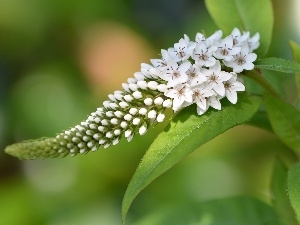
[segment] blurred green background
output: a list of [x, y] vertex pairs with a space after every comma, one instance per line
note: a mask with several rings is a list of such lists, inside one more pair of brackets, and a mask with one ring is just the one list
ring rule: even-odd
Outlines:
[[[53, 136], [61, 131], [77, 124], [98, 107], [109, 93], [121, 88], [121, 84], [138, 71], [142, 62], [148, 63], [150, 58], [157, 58], [161, 48], [169, 48], [185, 34], [193, 38], [197, 32], [212, 33], [217, 29], [205, 8], [203, 0], [75, 0], [71, 1], [43, 0], [0, 0], [0, 211], [0, 224], [11, 225], [19, 224], [30, 225], [92, 225], [101, 224], [116, 225], [121, 224], [121, 202], [127, 186], [141, 158], [163, 125], [151, 129], [144, 137], [137, 137], [130, 143], [123, 141], [116, 146], [85, 155], [56, 159], [29, 161], [20, 161], [3, 153], [6, 145], [19, 141], [47, 136]], [[271, 133], [249, 126], [240, 126], [229, 131], [203, 146], [157, 180], [142, 192], [133, 204], [127, 220], [127, 224], [156, 224], [157, 213], [163, 214], [173, 207], [181, 207], [192, 203], [211, 202], [217, 199], [231, 198], [236, 196], [247, 195], [269, 204], [271, 196], [269, 188], [274, 158], [285, 153], [285, 147]], [[289, 39], [300, 42], [300, 19], [295, 16], [300, 6], [298, 0], [281, 1], [273, 0], [275, 15], [274, 37], [269, 55], [292, 59], [288, 44]], [[295, 101], [293, 81], [280, 74], [276, 77], [271, 74], [267, 77], [275, 83], [284, 83], [284, 88], [280, 91], [289, 97], [291, 101]], [[184, 218], [181, 214], [189, 215], [182, 209], [181, 213], [171, 214], [175, 219], [171, 224], [185, 224], [176, 217]], [[210, 225], [210, 214], [205, 214], [197, 224]]]

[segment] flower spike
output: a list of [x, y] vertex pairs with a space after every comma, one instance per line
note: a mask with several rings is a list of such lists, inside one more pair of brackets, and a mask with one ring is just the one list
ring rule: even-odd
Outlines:
[[225, 97], [234, 105], [237, 101], [237, 91], [244, 91], [245, 87], [237, 74], [245, 70], [252, 70], [257, 56], [252, 51], [259, 46], [259, 33], [251, 37], [249, 32], [240, 32], [236, 27], [230, 35], [222, 39], [222, 31], [216, 31], [212, 36], [206, 37], [198, 32], [194, 42], [186, 34], [173, 47], [166, 50], [161, 50], [162, 58], [158, 59], [151, 59], [151, 64], [142, 63], [140, 71], [135, 73], [134, 78], [130, 78], [122, 86], [123, 90], [118, 90], [108, 96], [108, 100], [104, 101], [102, 107], [97, 108], [87, 119], [76, 126], [59, 134], [53, 138], [46, 138], [18, 143], [8, 146], [5, 152], [21, 159], [52, 158], [57, 157], [74, 156], [80, 153], [85, 154], [91, 151], [97, 151], [102, 145], [105, 149], [112, 145], [117, 145], [123, 136], [130, 142], [135, 134], [144, 135], [152, 124], [160, 123], [165, 120], [165, 109], [172, 108], [174, 113], [192, 104], [197, 104], [197, 112], [200, 116], [211, 107], [221, 111], [221, 99]]

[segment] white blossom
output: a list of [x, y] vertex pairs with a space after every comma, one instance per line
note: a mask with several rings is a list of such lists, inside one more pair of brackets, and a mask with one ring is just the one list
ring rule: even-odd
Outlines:
[[204, 42], [201, 42], [196, 44], [196, 47], [192, 55], [192, 57], [195, 61], [196, 65], [201, 66], [209, 67], [214, 65], [216, 61], [212, 54], [216, 51], [218, 47], [213, 45], [208, 47]]
[[202, 109], [202, 110], [206, 110], [207, 108], [207, 101], [206, 99], [211, 96], [215, 95], [215, 92], [210, 89], [206, 89], [205, 86], [206, 85], [201, 84], [203, 85], [199, 85], [194, 87], [192, 87], [193, 96], [192, 94], [193, 99], [193, 103], [195, 103], [198, 105], [196, 106]]
[[172, 59], [173, 60], [176, 62], [183, 61], [187, 60], [191, 55], [194, 48], [194, 44], [190, 42], [190, 41], [187, 35], [185, 35], [184, 38], [181, 38], [178, 43], [176, 43], [174, 44], [174, 48], [170, 48], [169, 47], [168, 52]]
[[173, 99], [173, 110], [176, 111], [179, 109], [184, 102], [192, 102], [192, 96], [193, 92], [191, 90], [189, 85], [187, 84], [177, 84], [173, 89], [169, 89], [169, 90], [165, 92], [165, 96], [169, 97], [169, 98]]
[[240, 52], [241, 48], [242, 47], [234, 46], [233, 43], [233, 37], [230, 35], [221, 41], [217, 49], [214, 53], [213, 55], [217, 58], [219, 59], [223, 59], [224, 61], [228, 61], [232, 60], [233, 56]]
[[229, 101], [233, 104], [236, 104], [237, 100], [237, 91], [245, 91], [245, 87], [242, 83], [237, 80], [237, 76], [234, 72], [231, 78], [227, 81], [224, 82], [225, 91], [225, 95]]
[[236, 46], [240, 46], [244, 44], [247, 39], [248, 39], [250, 34], [249, 31], [245, 32], [244, 31], [242, 35], [241, 31], [237, 28], [234, 28], [231, 34], [233, 38], [233, 45]]
[[205, 41], [206, 46], [209, 47], [216, 44], [217, 42], [218, 44], [223, 34], [222, 30], [217, 30], [215, 33], [208, 37]]
[[178, 84], [185, 83], [188, 79], [188, 77], [186, 73], [189, 68], [191, 64], [192, 63], [186, 62], [185, 62], [180, 65], [179, 65], [174, 61], [169, 61], [168, 64], [168, 70], [160, 76], [163, 80], [168, 81], [167, 86], [172, 87], [177, 85]]
[[[96, 151], [100, 146], [104, 148], [118, 144], [123, 135], [130, 142], [136, 134], [144, 135], [152, 124], [163, 122], [166, 117], [165, 110], [169, 108], [176, 112], [192, 104], [197, 104], [197, 114], [201, 115], [211, 108], [218, 110], [222, 109], [221, 103], [223, 98], [227, 98], [232, 104], [236, 104], [238, 100], [237, 92], [245, 91], [245, 87], [241, 81], [238, 74], [246, 70], [252, 70], [257, 56], [253, 51], [258, 48], [260, 36], [257, 32], [252, 38], [249, 31], [241, 31], [235, 27], [229, 36], [222, 38], [222, 31], [218, 30], [210, 36], [206, 37], [202, 33], [197, 33], [194, 42], [186, 34], [171, 48], [161, 50], [161, 58], [150, 60], [150, 64], [142, 63], [140, 71], [134, 73], [134, 77], [130, 78], [122, 84], [122, 90], [118, 90], [108, 95], [108, 100], [103, 102], [103, 106], [99, 108], [78, 125], [63, 132], [50, 140], [48, 139], [40, 148], [31, 153], [30, 158], [39, 154], [44, 158], [46, 153], [53, 157], [70, 155], [74, 156], [79, 153], [85, 154], [90, 151]], [[43, 152], [47, 145], [47, 153]]]
[[243, 45], [240, 52], [237, 55], [233, 56], [232, 60], [230, 61], [223, 61], [225, 65], [233, 69], [233, 72], [238, 73], [242, 72], [244, 70], [251, 70], [255, 67], [254, 66], [253, 62], [256, 60], [257, 56], [255, 53], [249, 53], [249, 49], [248, 45]]
[[225, 88], [223, 82], [229, 80], [232, 76], [233, 75], [229, 73], [224, 71], [221, 71], [221, 66], [219, 61], [217, 61], [216, 64], [208, 69], [203, 69], [202, 72], [207, 78], [207, 83], [209, 88], [213, 89], [216, 93], [222, 96], [226, 95], [225, 94]]
[[257, 33], [252, 37], [248, 39], [248, 41], [249, 51], [251, 52], [259, 47], [260, 43], [259, 44], [260, 35], [261, 34]]
[[188, 76], [188, 84], [190, 84], [192, 86], [198, 85], [203, 83], [203, 82], [207, 81], [207, 79], [205, 75], [200, 71], [200, 67], [199, 66], [194, 64], [195, 65], [191, 65], [189, 69], [186, 72], [186, 73]]
[[160, 68], [158, 69], [162, 70], [166, 69], [167, 65], [167, 62], [171, 60], [171, 57], [168, 51], [163, 49], [162, 48], [161, 53], [162, 58], [160, 59], [152, 59], [150, 60], [153, 65], [156, 68]]

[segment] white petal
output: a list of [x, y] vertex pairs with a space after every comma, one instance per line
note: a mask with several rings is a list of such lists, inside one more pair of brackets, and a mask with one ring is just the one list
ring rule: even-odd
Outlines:
[[235, 82], [233, 85], [234, 90], [237, 91], [245, 91], [245, 86], [240, 82]]
[[191, 64], [190, 62], [186, 62], [182, 64], [181, 64], [178, 69], [180, 72], [180, 73], [184, 73], [190, 68]]
[[236, 91], [234, 91], [226, 90], [226, 96], [229, 101], [233, 104], [236, 104], [237, 100], [237, 95]]
[[233, 44], [233, 37], [230, 35], [228, 36], [224, 39], [223, 40], [221, 43], [221, 45], [225, 47], [226, 45], [226, 49], [228, 49], [232, 48]]
[[250, 70], [254, 69], [254, 64], [251, 62], [247, 62], [249, 63], [245, 63], [243, 66], [244, 69], [246, 70]]
[[230, 55], [235, 55], [239, 53], [240, 51], [241, 53], [241, 47], [235, 46], [237, 47], [231, 47], [233, 48], [229, 51]]
[[218, 75], [219, 79], [218, 77], [218, 81], [222, 81], [221, 82], [229, 80], [231, 77], [232, 79], [232, 74], [227, 72], [221, 71]]
[[198, 33], [197, 32], [196, 37], [195, 39], [197, 43], [204, 41], [205, 41], [205, 37], [202, 33]]
[[257, 55], [254, 53], [249, 53], [245, 58], [246, 62], [253, 62], [257, 59]]
[[197, 114], [200, 115], [204, 114], [207, 110], [209, 108], [203, 109], [199, 107], [197, 107]]
[[173, 108], [179, 108], [182, 104], [184, 102], [184, 98], [180, 97], [182, 96], [177, 96], [177, 97], [173, 99]]
[[207, 108], [206, 99], [204, 98], [202, 99], [200, 100], [202, 101], [199, 100], [196, 102], [197, 106], [202, 109], [205, 110]]
[[213, 88], [213, 90], [215, 90], [219, 95], [224, 96], [225, 94], [225, 88], [223, 83], [216, 83]]
[[215, 97], [210, 97], [209, 100], [209, 105], [214, 108], [218, 110], [221, 110], [221, 104], [219, 100]]
[[178, 95], [178, 91], [174, 89], [171, 89], [167, 90], [164, 94], [165, 96], [170, 98], [174, 98]]
[[217, 60], [214, 66], [210, 67], [210, 70], [212, 70], [216, 72], [220, 72], [221, 70], [221, 68], [220, 61]]

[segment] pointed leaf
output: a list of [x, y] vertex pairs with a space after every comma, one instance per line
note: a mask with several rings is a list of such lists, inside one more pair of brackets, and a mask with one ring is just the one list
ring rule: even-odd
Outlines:
[[[300, 63], [300, 46], [296, 43], [292, 41], [289, 42], [289, 43], [293, 53], [293, 57], [296, 62]], [[297, 89], [298, 89], [298, 97], [300, 100], [300, 72], [297, 72], [295, 77]]]
[[182, 110], [173, 120], [170, 125], [166, 128], [164, 132], [160, 134], [152, 144], [146, 153], [136, 171], [128, 187], [123, 200], [122, 211], [123, 219], [125, 219], [128, 210], [133, 200], [138, 194], [143, 189], [157, 177], [169, 169], [193, 151], [208, 141], [229, 129], [240, 124], [244, 123], [249, 120], [255, 113], [257, 111], [261, 101], [261, 97], [243, 95], [241, 94], [236, 105], [233, 105], [227, 101], [223, 102], [223, 106], [221, 111], [210, 110], [210, 111], [201, 116], [195, 114], [195, 106], [193, 105]]
[[247, 124], [255, 126], [266, 130], [267, 131], [273, 132], [268, 116], [266, 112], [267, 111], [263, 111], [259, 110], [251, 119], [251, 120], [247, 122]]
[[280, 58], [270, 57], [272, 58], [266, 58], [258, 60], [255, 63], [255, 68], [258, 68], [263, 69], [276, 71], [286, 73], [299, 73], [300, 71], [300, 63], [297, 63], [297, 62], [284, 59]]
[[[266, 54], [267, 51], [271, 42], [273, 23], [273, 16], [272, 5], [270, 0], [211, 0], [205, 0], [205, 3], [209, 12], [211, 16], [215, 22], [227, 35], [230, 34], [234, 27], [238, 28], [245, 31], [250, 31], [251, 35], [254, 35], [258, 31], [260, 35], [260, 46], [256, 51], [259, 57], [261, 57]], [[264, 13], [257, 13], [262, 12]]]
[[288, 197], [288, 193], [286, 192], [287, 188], [287, 178], [288, 170], [287, 168], [280, 159], [277, 159], [274, 166], [273, 171], [271, 186], [271, 190], [273, 195], [273, 204], [274, 208], [277, 212], [278, 216], [282, 223], [282, 225], [298, 225], [295, 215]]
[[300, 163], [297, 163], [291, 167], [288, 173], [288, 195], [291, 202], [293, 208], [295, 212], [299, 223], [300, 223], [300, 191], [299, 193], [300, 187]]
[[272, 127], [274, 131], [281, 140], [283, 142], [289, 147], [294, 150], [300, 152], [300, 112], [295, 108], [291, 105], [285, 102], [278, 98], [274, 97], [270, 95], [265, 95], [265, 102], [267, 110]]

